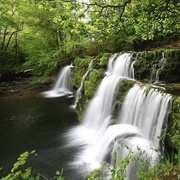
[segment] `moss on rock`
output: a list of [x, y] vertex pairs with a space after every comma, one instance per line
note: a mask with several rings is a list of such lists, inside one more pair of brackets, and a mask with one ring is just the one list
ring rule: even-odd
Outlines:
[[180, 71], [180, 60], [179, 62], [180, 56], [180, 51], [179, 49], [175, 50], [166, 50], [168, 49], [164, 50], [152, 51], [134, 52], [133, 55], [134, 60], [138, 53], [138, 57], [137, 60], [134, 65], [135, 71], [135, 78], [139, 80], [148, 82], [155, 81], [156, 77], [156, 73], [158, 69], [159, 67], [160, 69], [159, 62], [163, 57], [163, 52], [165, 57], [167, 61], [166, 60], [165, 66], [159, 75], [159, 77], [160, 81], [167, 82], [167, 83], [172, 82], [179, 82], [180, 80], [180, 75], [179, 77]]
[[89, 74], [88, 78], [84, 81], [84, 94], [88, 100], [89, 99], [93, 96], [93, 95], [95, 91], [100, 83], [100, 82], [104, 76], [104, 70], [102, 69], [98, 69], [100, 70], [93, 69]]
[[166, 147], [168, 152], [167, 152], [168, 154], [177, 153], [179, 150], [180, 152], [180, 97], [177, 97], [173, 99], [172, 106], [172, 110], [169, 116], [168, 126], [167, 130], [166, 141]]
[[125, 79], [119, 84], [117, 96], [115, 101], [114, 104], [114, 109], [112, 113], [113, 115], [113, 117], [115, 120], [118, 115], [119, 109], [120, 109], [125, 98], [129, 90], [134, 86], [135, 83], [136, 82], [131, 80]]

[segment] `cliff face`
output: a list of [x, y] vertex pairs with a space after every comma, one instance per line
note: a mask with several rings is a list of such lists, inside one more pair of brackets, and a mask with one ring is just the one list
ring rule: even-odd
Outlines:
[[[176, 152], [180, 146], [177, 142], [177, 138], [179, 138], [178, 133], [180, 134], [180, 101], [179, 97], [180, 93], [180, 50], [178, 49], [173, 50], [165, 49], [167, 50], [135, 52], [132, 52], [132, 56], [131, 61], [134, 66], [134, 73], [136, 81], [141, 85], [146, 86], [150, 83], [156, 86], [157, 85], [166, 89], [165, 92], [172, 94], [172, 110], [169, 115], [167, 132], [166, 133], [165, 143], [169, 152], [173, 151]], [[75, 66], [72, 70], [72, 78], [74, 89], [74, 94], [80, 86], [82, 79], [83, 75], [87, 72], [90, 62], [93, 61], [93, 69], [89, 71], [84, 81], [83, 86], [81, 93], [82, 94], [81, 98], [77, 104], [76, 111], [80, 120], [81, 120], [88, 103], [94, 94], [99, 84], [105, 75], [106, 70], [108, 65], [108, 60], [111, 54], [105, 53], [95, 57], [76, 58], [74, 61]], [[113, 116], [116, 116], [116, 105], [120, 106], [121, 105], [126, 94], [129, 90], [134, 84], [134, 82], [125, 80], [121, 85], [118, 90], [121, 91], [121, 95], [117, 95], [119, 100], [115, 103], [115, 107]]]
[[135, 79], [148, 82], [155, 82], [156, 80], [156, 74], [159, 69], [159, 80], [164, 83], [176, 83], [180, 82], [180, 50], [160, 50], [158, 51], [148, 51], [133, 53], [133, 58], [131, 59], [137, 59], [134, 65], [135, 71]]

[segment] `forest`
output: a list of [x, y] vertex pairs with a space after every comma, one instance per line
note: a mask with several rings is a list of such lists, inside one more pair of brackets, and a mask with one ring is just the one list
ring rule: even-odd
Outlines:
[[180, 24], [180, 0], [1, 0], [0, 9], [0, 79], [6, 79], [19, 73], [28, 73], [34, 77], [34, 82], [44, 82], [48, 76], [57, 74], [58, 68], [69, 63], [76, 57], [83, 57], [89, 55], [96, 55], [103, 52], [111, 52], [130, 51], [134, 50], [136, 51], [145, 50], [149, 48], [163, 47], [163, 45], [179, 40]]
[[[6, 140], [4, 134], [14, 134], [2, 126], [7, 122], [7, 127], [15, 126], [22, 123], [22, 133], [27, 129], [33, 131], [31, 139], [35, 140], [42, 137], [35, 137], [37, 133], [43, 132], [49, 136], [54, 133], [58, 134], [61, 130], [55, 128], [63, 127], [64, 122], [58, 121], [62, 116], [63, 106], [67, 106], [62, 103], [60, 99], [43, 100], [43, 98], [35, 97], [44, 88], [51, 87], [51, 83], [48, 79], [54, 80], [60, 69], [71, 64], [74, 67], [71, 72], [73, 85], [73, 90], [72, 94], [78, 91], [85, 73], [87, 71], [87, 76], [83, 83], [82, 97], [74, 112], [81, 123], [81, 117], [92, 97], [101, 80], [105, 75], [105, 71], [110, 54], [122, 54], [119, 52], [133, 52], [132, 58], [135, 69], [135, 81], [123, 81], [119, 88], [123, 93], [117, 95], [117, 100], [115, 104], [115, 111], [117, 107], [121, 107], [130, 88], [137, 82], [139, 86], [140, 93], [143, 86], [147, 88], [146, 96], [152, 88], [161, 93], [163, 99], [166, 92], [172, 94], [172, 101], [168, 104], [173, 106], [169, 116], [167, 127], [167, 133], [161, 137], [157, 137], [163, 142], [165, 138], [165, 145], [162, 149], [167, 149], [166, 158], [162, 163], [157, 163], [156, 167], [151, 169], [151, 164], [147, 164], [141, 157], [134, 157], [132, 152], [125, 158], [120, 159], [110, 171], [112, 180], [126, 179], [125, 174], [126, 168], [131, 161], [143, 162], [138, 178], [143, 180], [158, 179], [170, 179], [173, 177], [180, 179], [180, 153], [179, 149], [180, 145], [180, 111], [179, 84], [180, 30], [180, 0], [1, 0], [0, 7], [0, 84], [7, 83], [8, 94], [14, 94], [6, 97], [6, 89], [0, 88], [0, 95], [5, 95], [0, 101], [1, 115], [0, 121], [3, 131], [0, 136], [1, 140]], [[26, 167], [27, 159], [32, 156], [36, 156], [36, 150], [25, 149], [25, 152], [21, 154], [7, 176], [1, 180], [18, 179], [18, 177], [24, 179], [49, 179], [48, 175], [31, 167]], [[99, 179], [103, 179], [105, 173], [109, 170], [107, 164], [103, 163], [101, 168], [93, 171], [83, 178], [90, 180]], [[20, 106], [24, 114], [22, 122], [14, 117], [14, 113], [18, 107], [18, 100], [22, 101], [23, 97], [29, 103], [29, 101], [35, 104], [29, 104], [31, 112], [24, 104]], [[21, 92], [12, 89], [8, 89], [16, 77], [22, 77], [23, 82], [29, 84], [27, 89], [23, 87]], [[66, 169], [57, 169], [55, 177], [52, 179], [64, 180], [64, 174], [67, 170]], [[158, 70], [161, 70], [161, 76], [162, 84], [156, 81]], [[7, 135], [11, 139], [3, 144], [11, 144], [9, 141], [19, 137]], [[163, 70], [160, 65], [160, 61], [165, 60], [166, 64]], [[93, 70], [89, 71], [88, 65], [93, 61]], [[19, 139], [29, 142], [20, 133]], [[5, 103], [14, 101], [12, 108]], [[54, 115], [48, 117], [47, 123], [44, 119], [47, 114]], [[33, 93], [33, 85], [37, 85], [38, 89], [34, 88], [37, 92]], [[3, 109], [9, 109], [10, 113], [3, 113]], [[0, 174], [3, 169], [3, 164], [0, 164]], [[47, 102], [53, 100], [56, 103], [48, 104]], [[33, 128], [37, 122], [37, 132]], [[41, 146], [42, 139], [36, 143]], [[117, 116], [117, 112], [114, 112], [113, 118]], [[13, 118], [8, 121], [5, 116]], [[26, 82], [24, 77], [30, 77]], [[44, 130], [47, 125], [48, 133]], [[135, 61], [139, 55], [139, 61]], [[42, 154], [46, 157], [50, 154]], [[67, 111], [68, 115], [73, 112]], [[54, 151], [58, 149], [51, 147]], [[148, 89], [149, 84], [153, 85]], [[16, 86], [21, 86], [18, 82]], [[149, 171], [144, 171], [148, 167]], [[55, 107], [59, 102], [59, 106]], [[54, 114], [53, 112], [58, 109]]]

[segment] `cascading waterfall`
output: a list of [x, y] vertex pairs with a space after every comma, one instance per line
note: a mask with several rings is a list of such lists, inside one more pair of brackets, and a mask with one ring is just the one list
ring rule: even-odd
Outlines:
[[[135, 84], [133, 88], [129, 90], [121, 107], [119, 113], [117, 120], [112, 119], [112, 113], [114, 108], [114, 104], [118, 90], [119, 84], [125, 79], [133, 80], [134, 74], [133, 62], [130, 62], [131, 57], [131, 53], [127, 53], [118, 55], [116, 54], [110, 57], [106, 74], [88, 106], [83, 116], [82, 123], [68, 132], [67, 137], [69, 141], [69, 146], [80, 146], [81, 150], [75, 158], [73, 165], [81, 165], [86, 166], [86, 169], [90, 171], [101, 166], [102, 161], [107, 161], [111, 166], [119, 159], [113, 160], [113, 155], [119, 145], [121, 148], [116, 158], [127, 156], [128, 150], [122, 146], [125, 144], [133, 151], [135, 155], [139, 155], [139, 149], [146, 152], [144, 156], [153, 164], [158, 158], [158, 153], [153, 150], [159, 147], [159, 140], [158, 138], [161, 134], [161, 130], [163, 126], [163, 123], [167, 114], [168, 107], [171, 97], [170, 95], [160, 93], [159, 91], [151, 89], [149, 91], [147, 87], [141, 88], [139, 85]], [[134, 165], [132, 161], [126, 169], [127, 173], [126, 174], [128, 180], [135, 176], [137, 170], [132, 170]]]
[[132, 87], [126, 96], [126, 97], [123, 104], [122, 108], [121, 108], [118, 120], [120, 124], [130, 124], [136, 126], [142, 130], [142, 132], [148, 140], [151, 140], [156, 148], [159, 148], [158, 139], [161, 135], [161, 131], [166, 114], [167, 113], [171, 97], [169, 94], [163, 94], [160, 92], [156, 90], [152, 89], [148, 91], [146, 87], [141, 88], [140, 86], [136, 84], [133, 88]]
[[71, 77], [70, 74], [70, 68], [74, 67], [72, 65], [72, 64], [68, 66], [65, 66], [59, 73], [56, 81], [51, 89], [51, 90], [43, 92], [42, 95], [45, 97], [59, 97], [68, 95], [72, 95], [73, 88], [72, 83]]
[[92, 71], [93, 63], [92, 61], [91, 61], [88, 67], [88, 68], [87, 72], [83, 75], [80, 85], [80, 86], [76, 93], [76, 96], [74, 108], [76, 108], [77, 104], [81, 98], [82, 96], [82, 91], [84, 83], [84, 81], [88, 74], [91, 69]]
[[114, 95], [117, 89], [118, 82], [124, 78], [130, 78], [129, 75], [131, 74], [129, 66], [130, 62], [131, 54], [122, 54], [117, 57], [113, 55], [110, 59], [111, 63], [111, 65], [109, 62], [109, 68], [107, 71], [106, 75], [99, 86], [93, 98], [89, 104], [84, 114], [84, 115], [81, 126], [77, 127], [82, 129], [81, 129], [76, 130], [76, 128], [70, 132], [70, 136], [72, 136], [71, 142], [72, 144], [73, 138], [77, 144], [78, 139], [80, 142], [83, 138], [84, 144], [85, 143], [90, 140], [90, 139], [88, 134], [88, 139], [84, 139], [85, 136], [82, 137], [81, 133], [83, 128], [86, 132], [85, 134], [90, 131], [95, 131], [94, 135], [95, 134], [98, 135], [102, 133], [107, 128], [111, 121], [111, 114], [114, 97]]

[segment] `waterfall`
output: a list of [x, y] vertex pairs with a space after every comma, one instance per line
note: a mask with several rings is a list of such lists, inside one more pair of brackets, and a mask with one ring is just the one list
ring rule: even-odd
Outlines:
[[[126, 78], [132, 78], [133, 75], [134, 77], [132, 70], [131, 66], [130, 68], [130, 64], [131, 54], [130, 53], [127, 53], [123, 54], [122, 55], [120, 54], [115, 61], [113, 66], [111, 74], [114, 75]], [[110, 71], [109, 69], [108, 71]]]
[[[111, 69], [108, 69], [106, 75], [107, 74], [103, 79], [96, 92], [93, 98], [88, 106], [86, 110], [82, 121], [85, 126], [91, 129], [96, 129], [94, 130], [101, 132], [99, 131], [103, 129], [105, 130], [110, 122], [110, 118], [112, 110], [114, 95], [116, 92], [118, 87], [117, 87], [120, 81], [121, 81], [125, 78], [130, 78], [130, 74], [132, 74], [131, 70], [129, 67], [130, 62], [131, 54], [121, 54], [123, 55], [119, 55], [114, 61], [114, 64], [112, 70], [110, 65], [109, 68]], [[110, 61], [112, 61], [112, 57], [114, 60], [115, 56], [110, 57]], [[105, 121], [106, 123], [103, 122]]]
[[[160, 74], [163, 70], [165, 67], [166, 61], [168, 60], [166, 60], [164, 52], [163, 51], [162, 56], [161, 60], [157, 63], [159, 64], [154, 64], [152, 67], [151, 71], [150, 80], [151, 84], [153, 82], [153, 84], [159, 84], [159, 78]], [[153, 80], [154, 78], [153, 77], [155, 74], [155, 81], [154, 83]]]
[[[159, 140], [158, 138], [161, 134], [161, 130], [167, 116], [168, 107], [170, 102], [171, 96], [167, 94], [163, 94], [157, 90], [146, 88], [148, 87], [140, 87], [140, 85], [136, 84], [130, 89], [125, 98], [119, 112], [117, 119], [112, 119], [114, 107], [114, 103], [116, 100], [120, 84], [125, 79], [134, 81], [134, 70], [133, 66], [134, 62], [131, 62], [131, 53], [126, 53], [124, 54], [114, 55], [109, 58], [108, 67], [106, 75], [102, 80], [97, 89], [84, 114], [81, 124], [71, 129], [67, 134], [69, 146], [76, 146], [81, 148], [72, 164], [72, 165], [85, 166], [85, 169], [91, 171], [96, 168], [100, 167], [102, 162], [107, 161], [112, 167], [115, 162], [119, 160], [119, 157], [124, 157], [129, 153], [128, 149], [123, 147], [123, 145], [127, 145], [130, 150], [134, 152], [134, 155], [138, 155], [140, 150], [145, 152], [144, 157], [153, 165], [154, 162], [158, 160], [159, 154], [154, 150], [159, 147]], [[126, 169], [126, 175], [129, 180], [136, 175], [138, 168], [136, 170], [133, 168], [136, 162], [131, 162]], [[120, 150], [117, 154], [116, 160], [113, 160], [114, 152], [118, 150], [117, 146], [122, 148]]]
[[72, 64], [68, 66], [66, 66], [60, 71], [56, 80], [52, 88], [51, 89], [51, 90], [43, 92], [42, 95], [45, 97], [59, 97], [68, 95], [72, 95], [73, 85], [72, 87], [72, 82], [70, 74], [70, 68], [74, 67], [72, 65]]
[[122, 107], [119, 114], [119, 123], [126, 124], [130, 124], [136, 126], [141, 129], [143, 134], [144, 134], [147, 139], [152, 141], [157, 149], [159, 148], [158, 137], [160, 137], [163, 125], [170, 101], [171, 97], [169, 94], [163, 94], [160, 92], [156, 90], [152, 89], [148, 91], [146, 87], [142, 88], [140, 88], [140, 86], [136, 84], [127, 94]]
[[134, 65], [138, 59], [139, 55], [139, 53], [137, 53], [136, 56], [135, 61], [132, 62], [130, 67], [131, 71], [130, 69], [131, 75], [131, 76], [134, 80]]
[[159, 61], [158, 66], [159, 68], [156, 73], [156, 79], [155, 84], [158, 84], [159, 82], [159, 76], [162, 71], [164, 68], [166, 63], [166, 59], [164, 55], [164, 53], [162, 53], [162, 59]]
[[84, 81], [88, 74], [91, 69], [92, 71], [93, 63], [92, 61], [91, 61], [88, 67], [88, 68], [87, 72], [83, 75], [80, 85], [80, 86], [76, 93], [76, 96], [74, 108], [76, 108], [77, 104], [81, 98], [82, 96], [82, 91], [84, 83]]
[[[117, 86], [120, 80], [122, 80], [122, 77], [119, 77], [124, 74], [126, 79], [130, 73], [129, 63], [130, 63], [131, 54], [127, 53], [128, 54], [123, 54], [118, 56], [113, 55], [109, 60], [109, 64], [106, 75], [103, 79], [98, 88], [94, 96], [90, 102], [85, 112], [82, 120], [82, 124], [75, 128], [70, 131], [68, 135], [70, 140], [69, 144], [74, 145], [72, 144], [76, 145], [77, 143], [81, 144], [87, 144], [88, 142], [95, 141], [98, 136], [103, 133], [111, 122], [111, 114], [114, 97], [114, 95], [117, 89]], [[83, 134], [88, 134], [87, 136], [83, 135], [82, 137], [82, 132], [86, 132]], [[121, 67], [123, 66], [124, 68]], [[97, 136], [96, 138], [94, 137]]]
[[118, 55], [116, 52], [115, 54], [110, 57], [108, 63], [106, 74], [107, 75], [111, 74], [113, 67], [114, 60], [115, 60]]

